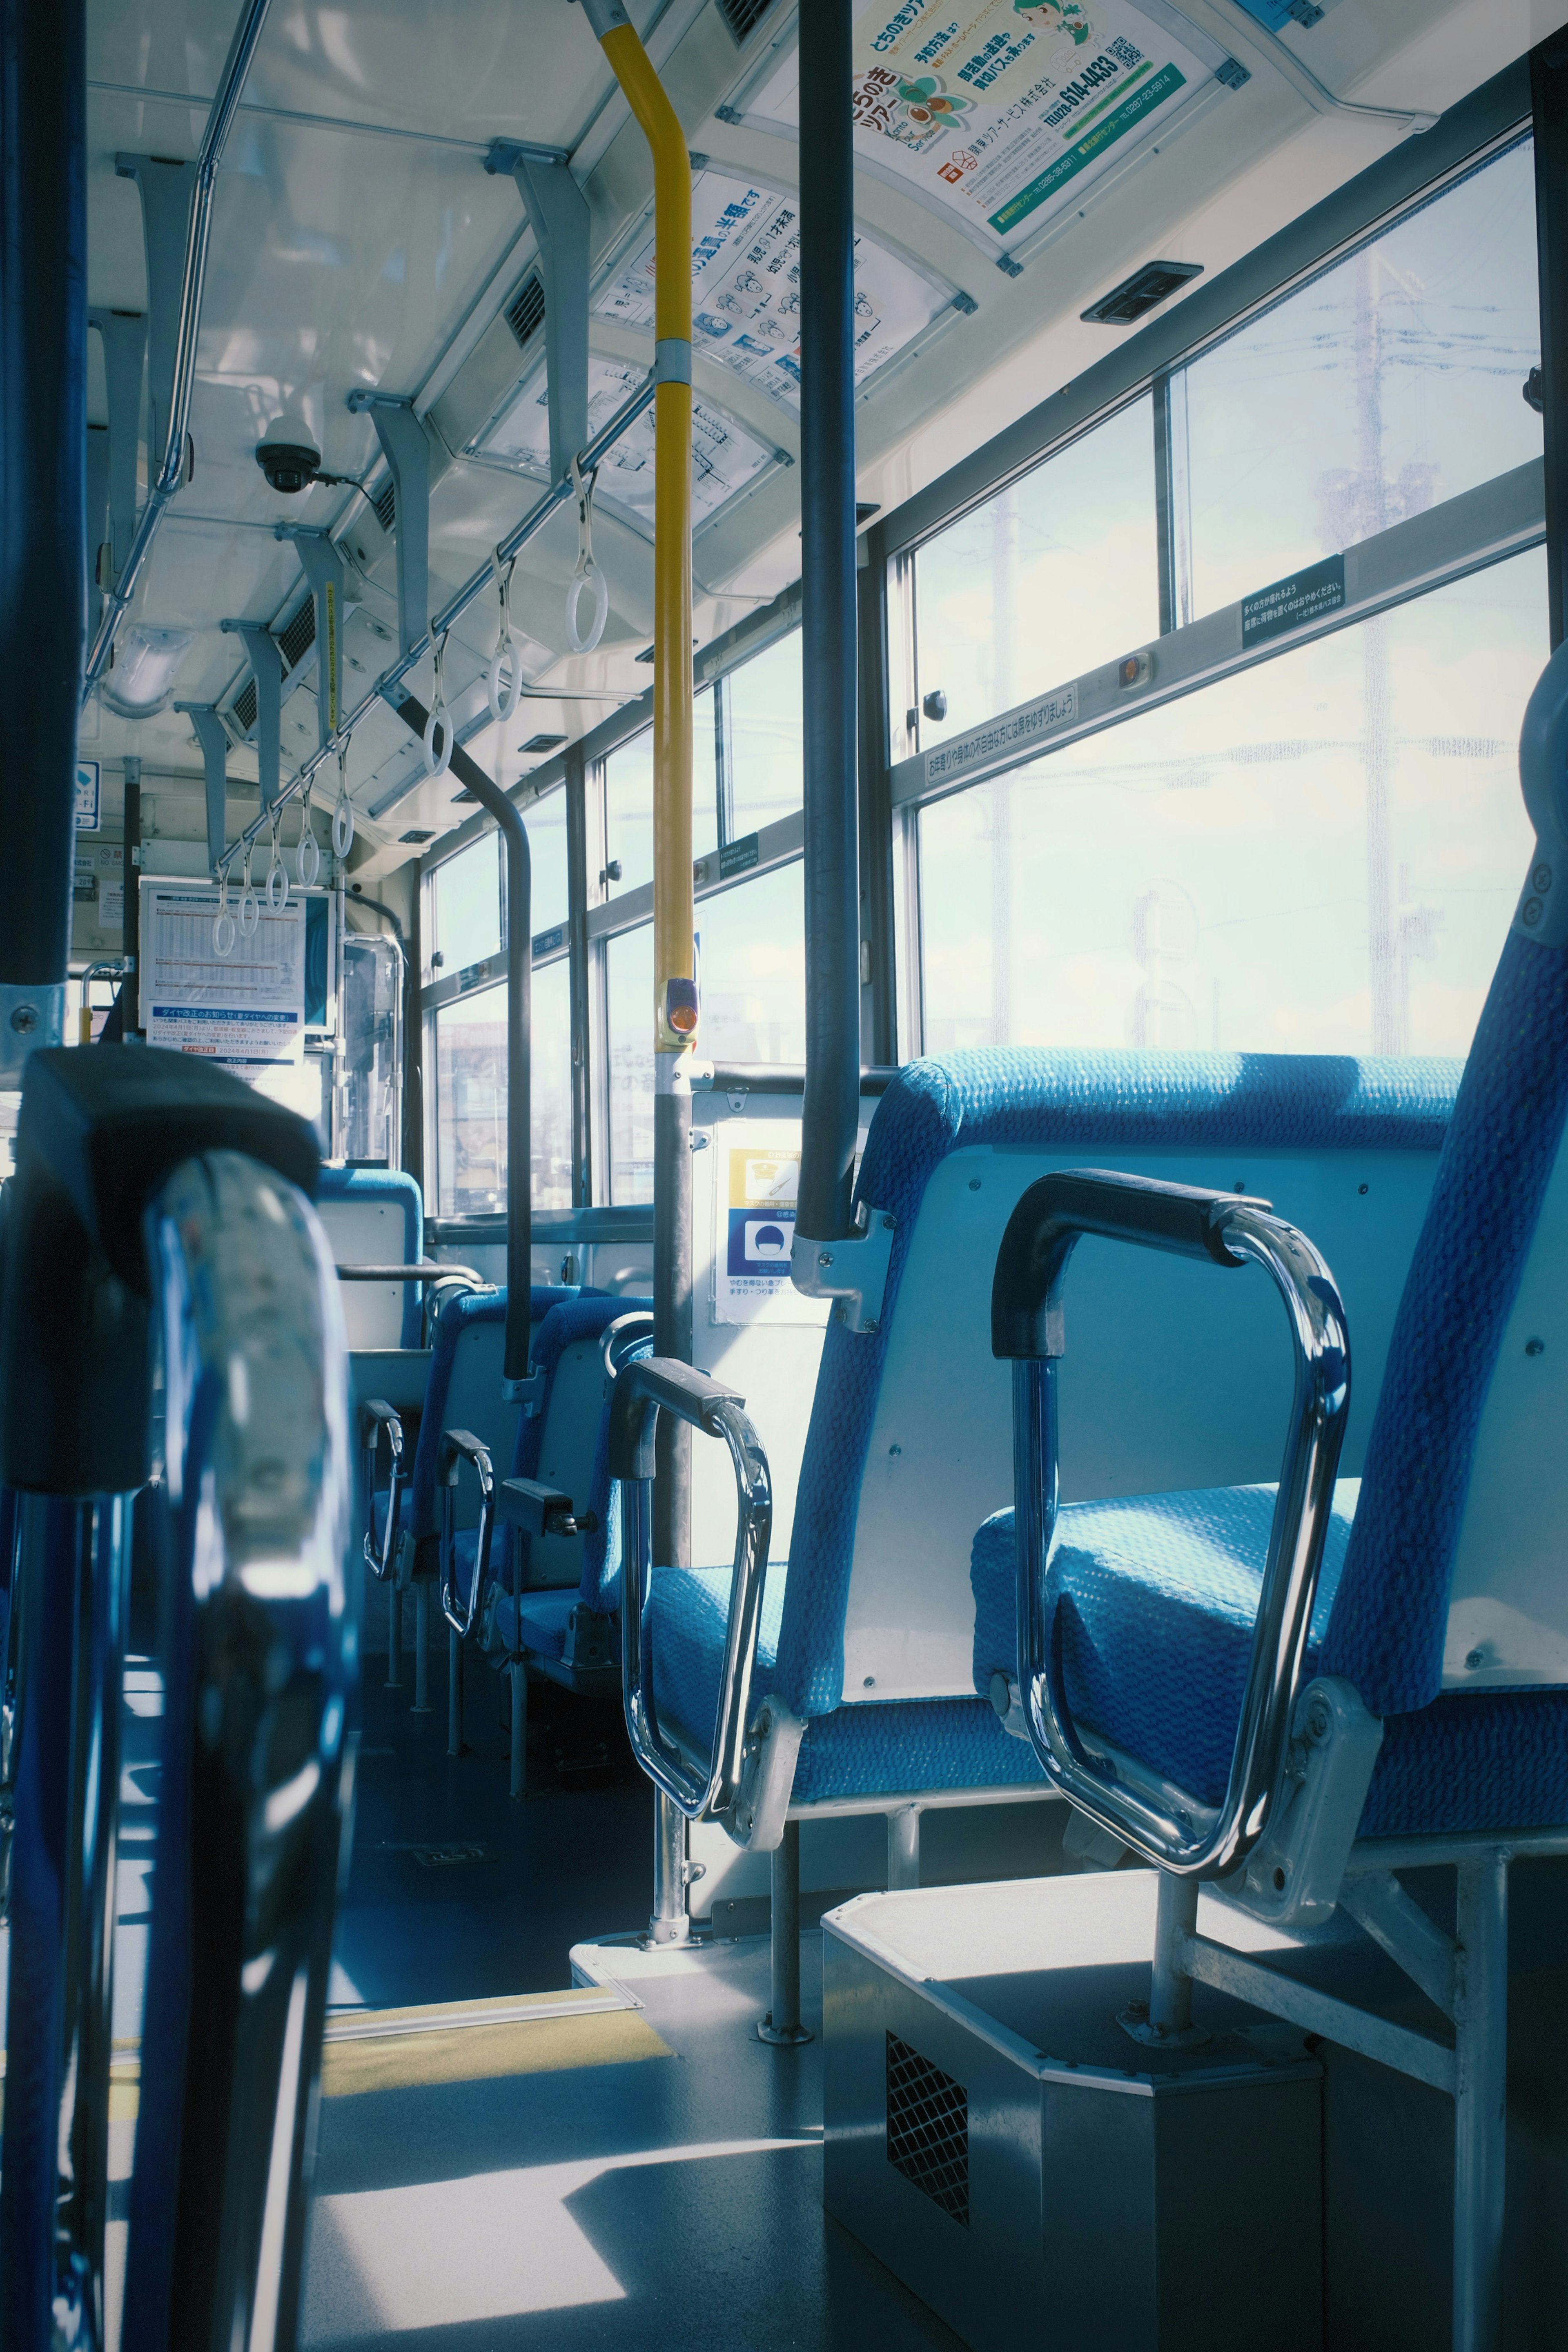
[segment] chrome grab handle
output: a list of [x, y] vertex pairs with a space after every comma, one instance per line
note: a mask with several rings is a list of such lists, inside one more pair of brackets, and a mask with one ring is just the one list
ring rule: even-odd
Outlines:
[[[1331, 1271], [1311, 1243], [1259, 1201], [1097, 1171], [1049, 1174], [1031, 1186], [1013, 1212], [998, 1256], [993, 1292], [993, 1354], [1014, 1360], [1014, 1463], [1020, 1693], [1028, 1735], [1047, 1779], [1101, 1828], [1161, 1868], [1181, 1875], [1220, 1876], [1237, 1866], [1264, 1831], [1280, 1779], [1296, 1701], [1350, 1400], [1350, 1347], [1344, 1314]], [[1058, 1503], [1056, 1367], [1065, 1346], [1061, 1290], [1073, 1247], [1085, 1234], [1205, 1259], [1224, 1268], [1258, 1263], [1269, 1273], [1287, 1309], [1295, 1362], [1295, 1390], [1227, 1790], [1218, 1812], [1168, 1789], [1153, 1771], [1129, 1772], [1130, 1759], [1098, 1751], [1074, 1720], [1065, 1692], [1058, 1606], [1046, 1588]]]
[[163, 1760], [142, 2075], [161, 2087], [141, 2108], [132, 2180], [125, 2309], [127, 2345], [291, 2340], [302, 2268], [312, 2123], [342, 1834], [350, 1653], [345, 1572], [352, 1541], [353, 1463], [346, 1339], [329, 1244], [313, 1211], [286, 1179], [238, 1152], [216, 1150], [174, 1170], [145, 1220], [165, 1374], [167, 1481], [177, 1623], [164, 1664]]
[[[363, 1559], [378, 1580], [386, 1580], [396, 1559], [403, 1497], [406, 1483], [405, 1444], [401, 1417], [394, 1407], [382, 1399], [368, 1399], [361, 1405], [361, 1425], [364, 1468], [364, 1531], [362, 1547]], [[375, 1549], [374, 1508], [380, 1434], [385, 1429], [390, 1460], [387, 1518], [379, 1559]]]
[[[644, 1771], [688, 1820], [723, 1813], [739, 1793], [772, 1521], [771, 1477], [764, 1451], [739, 1395], [718, 1381], [671, 1360], [651, 1358], [624, 1365], [617, 1374], [610, 1415], [609, 1475], [622, 1482], [622, 1667], [624, 1712], [634, 1751]], [[704, 1767], [695, 1766], [660, 1727], [650, 1677], [645, 1670], [645, 1622], [650, 1600], [652, 1560], [652, 1485], [658, 1418], [663, 1409], [727, 1444], [736, 1479], [738, 1517], [725, 1644], [711, 1742]]]
[[[441, 1492], [441, 1604], [446, 1620], [460, 1638], [466, 1638], [473, 1626], [487, 1583], [494, 1515], [495, 1481], [489, 1449], [468, 1431], [455, 1429], [443, 1432], [437, 1458], [437, 1481]], [[479, 1477], [480, 1510], [473, 1577], [466, 1610], [459, 1602], [456, 1587], [454, 1501], [462, 1462], [469, 1462]]]

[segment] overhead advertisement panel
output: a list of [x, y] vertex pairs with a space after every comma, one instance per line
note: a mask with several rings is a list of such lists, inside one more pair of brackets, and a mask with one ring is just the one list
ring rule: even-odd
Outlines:
[[[955, 215], [965, 233], [1005, 252], [1036, 234], [1056, 213], [1079, 203], [1094, 178], [1189, 102], [1225, 60], [1193, 27], [1169, 28], [1163, 9], [1147, 12], [1121, 0], [971, 0], [953, 13], [952, 0], [877, 0], [857, 13], [854, 34], [854, 102], [857, 152], [872, 167], [912, 184], [927, 203]], [[802, 168], [807, 165], [814, 92], [799, 90], [798, 60], [793, 55], [748, 102], [747, 115], [802, 128]]]
[[[726, 366], [793, 411], [799, 407], [799, 199], [710, 166], [693, 180], [693, 342], [700, 355]], [[855, 242], [856, 382], [858, 388], [912, 341], [952, 300], [952, 289], [862, 232]], [[655, 246], [650, 228], [601, 288], [593, 303], [595, 316], [653, 333]]]
[[[693, 469], [692, 499], [694, 522], [705, 522], [773, 459], [775, 453], [723, 412], [697, 394], [692, 406]], [[524, 383], [513, 399], [474, 446], [479, 453], [512, 462], [547, 480], [549, 477], [548, 388], [542, 368]], [[601, 460], [596, 496], [613, 499], [651, 530], [654, 518], [655, 421], [651, 406], [635, 422]], [[646, 366], [591, 352], [589, 363], [589, 431], [595, 434], [647, 377]]]

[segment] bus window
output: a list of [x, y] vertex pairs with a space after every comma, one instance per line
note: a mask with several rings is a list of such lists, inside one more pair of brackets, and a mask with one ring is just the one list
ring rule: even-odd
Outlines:
[[802, 803], [802, 669], [800, 632], [795, 630], [731, 672], [721, 684], [726, 722], [723, 749], [724, 839], [733, 841], [792, 813]]
[[[504, 1212], [507, 1156], [506, 992], [504, 984], [487, 988], [439, 1008], [435, 1014], [437, 1215], [450, 1217]], [[533, 973], [531, 1082], [534, 1206], [548, 1209], [570, 1207], [572, 1156], [568, 963], [563, 955]]]
[[565, 921], [569, 908], [567, 862], [566, 794], [563, 788], [556, 788], [522, 810], [529, 844], [531, 885], [531, 927], [535, 936]]
[[703, 1051], [706, 1057], [721, 1063], [804, 1063], [805, 1057], [803, 866], [797, 859], [749, 883], [701, 900], [697, 910], [700, 954]]
[[[1160, 627], [1152, 401], [1144, 395], [922, 544], [914, 561], [917, 728], [923, 750], [1158, 635]], [[944, 715], [922, 710], [926, 696], [945, 697]]]
[[605, 949], [609, 1167], [609, 1201], [617, 1205], [653, 1200], [653, 936], [651, 923], [610, 938]]
[[[1199, 616], [1542, 454], [1542, 422], [1520, 392], [1540, 346], [1532, 142], [1522, 141], [1298, 290], [1186, 368], [1173, 404], [1172, 493], [1184, 510], [1177, 527], [1176, 621]], [[1182, 541], [1190, 542], [1190, 583], [1180, 578]]]
[[1531, 837], [1518, 788], [1520, 718], [1546, 654], [1545, 557], [1533, 550], [1357, 626], [1322, 638], [923, 810], [920, 830], [925, 1051], [982, 1044], [1300, 1053], [1465, 1054], [1507, 929]]
[[[653, 870], [653, 736], [649, 728], [613, 752], [605, 761], [605, 814], [607, 866], [619, 865], [619, 875], [606, 875], [605, 897], [614, 898], [651, 882]], [[715, 744], [715, 698], [710, 688], [697, 695], [694, 711], [693, 778], [693, 858], [701, 856], [718, 845]]]
[[490, 831], [435, 867], [431, 888], [432, 938], [429, 948], [448, 975], [498, 952], [502, 945], [501, 884], [498, 835]]

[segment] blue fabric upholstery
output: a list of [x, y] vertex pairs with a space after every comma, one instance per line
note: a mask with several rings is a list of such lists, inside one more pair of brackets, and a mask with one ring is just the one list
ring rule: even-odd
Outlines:
[[[457, 1350], [461, 1335], [468, 1327], [505, 1322], [508, 1293], [504, 1287], [493, 1291], [463, 1293], [447, 1301], [437, 1320], [411, 1482], [411, 1515], [406, 1524], [417, 1538], [437, 1533], [438, 1526], [436, 1468]], [[573, 1291], [553, 1286], [534, 1286], [531, 1290], [531, 1320], [537, 1325], [554, 1307], [576, 1296]]]
[[879, 1330], [855, 1336], [835, 1321], [828, 1326], [802, 1466], [791, 1549], [796, 1570], [779, 1636], [779, 1689], [792, 1711], [808, 1719], [829, 1714], [842, 1700], [844, 1629], [860, 1486], [882, 1370], [896, 1323], [900, 1286], [925, 1186], [941, 1160], [958, 1148], [984, 1144], [1090, 1150], [1100, 1163], [1114, 1165], [1118, 1150], [1223, 1146], [1436, 1150], [1453, 1108], [1460, 1066], [1450, 1061], [1341, 1057], [981, 1050], [905, 1066], [883, 1096], [870, 1128], [855, 1197], [897, 1217]]
[[[796, 1803], [941, 1789], [974, 1789], [1043, 1784], [1043, 1776], [1028, 1745], [1005, 1735], [989, 1704], [963, 1697], [852, 1706], [809, 1722], [801, 1745], [792, 1794]], [[705, 1752], [711, 1741], [724, 1645], [731, 1568], [655, 1569], [650, 1614], [649, 1670], [656, 1707]], [[788, 1564], [774, 1560], [767, 1570], [752, 1693], [755, 1699], [778, 1687], [777, 1651], [788, 1582]]]
[[[402, 1264], [419, 1264], [424, 1255], [423, 1201], [419, 1187], [411, 1176], [395, 1171], [321, 1166], [317, 1201], [373, 1201], [401, 1205], [404, 1225]], [[422, 1310], [416, 1284], [405, 1284], [401, 1347], [416, 1349], [422, 1344]]]
[[[1212, 1805], [1222, 1800], [1234, 1746], [1275, 1490], [1257, 1486], [1070, 1506], [1061, 1510], [1049, 1580], [1062, 1597], [1063, 1666], [1069, 1706], [1081, 1722]], [[1447, 1696], [1421, 1710], [1390, 1715], [1359, 1830], [1365, 1836], [1545, 1826], [1568, 1821], [1568, 1703], [1551, 1690]], [[974, 1682], [984, 1691], [998, 1667], [1016, 1675], [1015, 1532], [1010, 1510], [990, 1518], [976, 1535], [971, 1571], [976, 1606]], [[1345, 1481], [1337, 1490], [1307, 1654], [1308, 1675], [1320, 1671], [1324, 1629], [1342, 1591], [1357, 1481]]]
[[[1062, 1508], [1047, 1580], [1058, 1611], [1067, 1697], [1075, 1717], [1208, 1804], [1217, 1804], [1225, 1794], [1241, 1705], [1277, 1490], [1261, 1485], [1076, 1504]], [[995, 1669], [1017, 1675], [1014, 1520], [1009, 1509], [986, 1521], [974, 1538], [971, 1574], [976, 1606], [974, 1677], [977, 1690], [987, 1694]], [[1336, 1490], [1308, 1648], [1308, 1672], [1313, 1672], [1342, 1570], [1358, 1482], [1345, 1481]]]
[[[652, 1299], [600, 1294], [576, 1296], [550, 1309], [534, 1339], [531, 1364], [547, 1377], [544, 1410], [520, 1420], [510, 1475], [531, 1478], [537, 1476], [555, 1371], [565, 1350], [579, 1339], [599, 1339], [611, 1323], [632, 1312], [652, 1313]], [[583, 1501], [599, 1520], [597, 1529], [583, 1539], [583, 1571], [577, 1596], [597, 1612], [607, 1613], [618, 1607], [620, 1540], [619, 1495], [608, 1479], [608, 1406], [601, 1413], [589, 1494]], [[528, 1559], [531, 1538], [512, 1528], [509, 1589], [517, 1591]]]
[[1324, 1651], [1324, 1670], [1348, 1677], [1374, 1713], [1396, 1715], [1423, 1707], [1438, 1694], [1451, 1579], [1482, 1410], [1568, 1116], [1568, 953], [1510, 933], [1481, 1016], [1393, 1332], [1363, 1468], [1364, 1494]]

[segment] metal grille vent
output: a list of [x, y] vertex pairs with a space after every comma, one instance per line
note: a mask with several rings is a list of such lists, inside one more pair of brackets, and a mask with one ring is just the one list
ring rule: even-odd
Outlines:
[[537, 272], [530, 272], [504, 313], [508, 325], [520, 347], [526, 347], [543, 322], [545, 311], [545, 299], [542, 281]]
[[232, 706], [232, 715], [242, 737], [248, 736], [256, 723], [258, 708], [258, 695], [254, 677], [249, 677]]
[[889, 2032], [887, 2035], [887, 2160], [960, 2224], [969, 2226], [969, 2138], [966, 2089]]
[[372, 499], [372, 505], [384, 531], [390, 533], [394, 529], [395, 519], [395, 485], [390, 476]]
[[717, 0], [719, 12], [737, 46], [742, 45], [773, 5], [773, 0]]
[[287, 668], [291, 671], [315, 644], [315, 612], [313, 596], [308, 596], [279, 634], [278, 643]]

